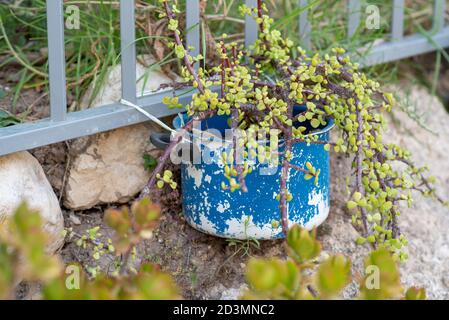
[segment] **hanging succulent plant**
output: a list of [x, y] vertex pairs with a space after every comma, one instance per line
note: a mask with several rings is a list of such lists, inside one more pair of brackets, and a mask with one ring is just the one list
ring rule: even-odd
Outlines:
[[[299, 142], [320, 145], [327, 150], [331, 149], [351, 156], [353, 173], [348, 180], [350, 196], [346, 206], [353, 212], [352, 221], [361, 234], [356, 243], [363, 244], [368, 242], [375, 246], [387, 247], [398, 259], [406, 259], [406, 254], [401, 250], [407, 241], [398, 226], [399, 202], [412, 203], [411, 192], [415, 190], [443, 202], [436, 194], [433, 186], [434, 178], [425, 176], [426, 168], [419, 168], [414, 165], [408, 151], [396, 145], [384, 143], [382, 135], [385, 124], [383, 112], [389, 112], [394, 104], [392, 94], [382, 92], [379, 83], [368, 78], [341, 48], [335, 48], [332, 55], [318, 56], [308, 56], [302, 48], [294, 46], [291, 40], [283, 38], [280, 32], [272, 28], [273, 20], [263, 12], [268, 11], [261, 0], [256, 8], [241, 7], [241, 14], [252, 15], [259, 25], [259, 38], [249, 50], [240, 47], [235, 43], [225, 44], [223, 40], [218, 47], [222, 63], [208, 70], [194, 67], [195, 63], [204, 57], [192, 57], [184, 45], [178, 28], [176, 7], [165, 0], [161, 0], [169, 28], [173, 33], [173, 46], [178, 57], [183, 60], [182, 76], [185, 81], [181, 86], [192, 86], [197, 89], [190, 103], [184, 106], [179, 104], [178, 99], [168, 98], [163, 101], [170, 107], [185, 107], [191, 120], [179, 131], [160, 159], [148, 184], [141, 194], [145, 197], [156, 183], [161, 187], [165, 181], [175, 188], [166, 171], [161, 181], [161, 173], [173, 149], [192, 129], [194, 120], [204, 120], [216, 115], [228, 115], [232, 119], [230, 125], [234, 133], [232, 151], [222, 155], [227, 181], [221, 187], [232, 192], [237, 190], [246, 191], [245, 177], [251, 173], [251, 164], [245, 160], [246, 152], [241, 163], [236, 161], [238, 148], [248, 150], [254, 145], [253, 135], [237, 134], [237, 130], [270, 132], [270, 136], [277, 135], [285, 141], [285, 146], [276, 157], [270, 157], [274, 150], [259, 157], [259, 161], [280, 164], [282, 168], [280, 180], [279, 208], [283, 231], [287, 235], [288, 227], [287, 205], [295, 195], [288, 192], [287, 183], [292, 171], [298, 170], [304, 173], [304, 178], [318, 180], [320, 172], [315, 168], [316, 164], [308, 162], [304, 168], [291, 164], [292, 144]], [[331, 117], [340, 131], [340, 137], [333, 143], [318, 140], [318, 135], [309, 135], [310, 131], [325, 126]], [[295, 115], [295, 105], [305, 105], [307, 110]], [[406, 166], [400, 170], [392, 165], [397, 161]]]

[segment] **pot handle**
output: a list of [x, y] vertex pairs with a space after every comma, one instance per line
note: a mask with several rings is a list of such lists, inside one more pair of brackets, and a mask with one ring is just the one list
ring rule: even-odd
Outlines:
[[150, 140], [153, 145], [157, 148], [163, 150], [165, 150], [168, 146], [169, 145], [171, 140], [171, 136], [170, 133], [159, 133], [155, 132], [157, 133], [152, 133], [150, 136]]

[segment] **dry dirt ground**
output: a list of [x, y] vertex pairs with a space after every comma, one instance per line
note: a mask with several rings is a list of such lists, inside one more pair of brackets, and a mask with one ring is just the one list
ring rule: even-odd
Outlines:
[[[184, 298], [189, 299], [237, 299], [245, 285], [244, 275], [247, 261], [252, 257], [286, 257], [283, 240], [258, 242], [252, 241], [234, 241], [213, 237], [199, 232], [189, 226], [185, 221], [181, 213], [166, 213], [162, 217], [152, 239], [147, 241], [139, 247], [136, 262], [147, 261], [157, 264], [165, 271], [171, 273], [181, 290]], [[103, 223], [103, 214], [105, 207], [77, 213], [64, 211], [66, 227], [71, 228], [78, 234], [85, 234], [87, 229], [100, 226], [102, 235], [99, 239], [105, 243], [112, 234], [111, 230]], [[61, 253], [65, 262], [78, 262], [85, 266], [88, 273], [88, 268], [99, 265], [105, 271], [114, 272], [118, 260], [111, 255], [105, 255], [99, 260], [94, 260], [90, 249], [83, 249], [76, 245], [77, 237], [67, 241]], [[318, 228], [318, 237], [322, 240], [325, 236], [330, 234], [333, 219]]]
[[15, 106], [13, 106], [13, 102], [15, 93], [14, 89], [19, 79], [19, 69], [8, 66], [0, 69], [0, 90], [2, 93], [2, 98], [0, 98], [0, 108], [18, 116], [21, 119], [28, 121], [43, 119], [49, 116], [49, 102], [48, 95], [45, 94], [43, 88], [33, 89], [24, 89], [18, 97]]
[[[171, 273], [181, 290], [184, 298], [191, 299], [211, 299], [236, 298], [239, 293], [239, 289], [244, 283], [244, 273], [246, 262], [250, 256], [284, 256], [283, 241], [266, 241], [259, 244], [253, 241], [235, 243], [225, 239], [216, 238], [201, 233], [188, 226], [180, 213], [180, 207], [177, 213], [167, 213], [163, 215], [152, 239], [147, 241], [138, 248], [137, 262], [142, 261], [148, 261], [161, 266], [162, 270]], [[87, 212], [74, 213], [65, 212], [66, 226], [72, 228], [77, 234], [83, 234], [86, 229], [101, 225], [102, 238], [104, 242], [111, 235], [111, 231], [104, 224], [102, 220], [104, 210], [100, 209]], [[60, 253], [66, 262], [80, 262], [85, 266], [100, 265], [103, 270], [113, 271], [116, 261], [111, 255], [104, 256], [98, 261], [94, 260], [88, 250], [82, 249], [76, 245], [76, 238], [66, 244]]]

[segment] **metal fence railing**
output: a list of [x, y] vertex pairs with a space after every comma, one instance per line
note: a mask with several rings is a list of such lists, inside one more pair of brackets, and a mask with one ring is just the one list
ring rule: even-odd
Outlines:
[[[50, 118], [35, 122], [20, 124], [0, 129], [0, 156], [7, 154], [97, 133], [146, 121], [146, 117], [135, 109], [117, 102], [113, 104], [76, 112], [67, 112], [65, 64], [63, 0], [47, 0], [47, 12], [49, 63], [50, 108], [51, 112]], [[371, 49], [362, 62], [366, 66], [393, 61], [443, 48], [449, 47], [449, 27], [444, 24], [445, 0], [434, 0], [433, 20], [434, 24], [431, 37], [419, 34], [404, 36], [404, 0], [392, 0], [391, 40]], [[141, 107], [156, 117], [163, 117], [178, 112], [165, 107], [162, 103], [162, 98], [166, 93], [158, 93], [137, 97], [136, 89], [135, 0], [120, 0], [121, 56], [122, 68], [121, 77], [123, 98]], [[190, 4], [186, 8], [186, 22], [189, 32], [186, 38], [188, 46], [192, 46], [198, 54], [200, 39], [199, 23], [200, 19], [199, 0], [188, 0]], [[361, 25], [361, 0], [348, 0], [348, 36], [352, 36]], [[311, 25], [306, 11], [299, 15], [299, 25], [303, 46], [311, 46]], [[257, 36], [257, 24], [248, 16], [245, 26], [245, 42], [247, 46], [254, 42]], [[180, 103], [186, 103], [190, 97], [188, 94], [181, 94]], [[257, 0], [245, 0], [247, 6], [255, 6]], [[300, 5], [306, 5], [309, 0], [298, 0]]]

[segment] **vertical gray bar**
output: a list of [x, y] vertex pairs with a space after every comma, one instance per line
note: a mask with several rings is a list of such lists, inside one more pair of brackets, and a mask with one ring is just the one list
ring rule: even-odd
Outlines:
[[66, 86], [65, 54], [64, 37], [64, 17], [63, 0], [46, 0], [47, 19], [48, 39], [48, 47], [49, 79], [51, 118], [52, 121], [61, 121], [65, 120], [67, 111]]
[[[301, 42], [305, 49], [311, 49], [311, 25], [308, 17], [309, 11], [310, 10], [305, 10], [300, 13], [299, 20], [299, 27]], [[309, 0], [299, 0], [299, 5], [300, 7], [304, 7], [308, 5]]]
[[[186, 3], [186, 28], [187, 32], [186, 37], [187, 48], [192, 47], [191, 55], [194, 57], [198, 56], [200, 53], [200, 13], [199, 0], [187, 0]], [[195, 69], [198, 69], [198, 63], [195, 64]]]
[[433, 22], [433, 24], [434, 31], [439, 31], [443, 29], [445, 25], [445, 19], [446, 1], [444, 0], [434, 0]]
[[[245, 18], [245, 45], [247, 48], [253, 44], [254, 44], [257, 39], [258, 35], [258, 27], [257, 23], [251, 16], [247, 15]], [[246, 7], [253, 8], [257, 7], [257, 0], [245, 0]]]
[[393, 6], [392, 25], [391, 35], [393, 41], [397, 41], [402, 39], [404, 35], [404, 11], [405, 7], [404, 4], [405, 0], [394, 0]]
[[121, 49], [121, 71], [122, 93], [122, 98], [131, 102], [136, 103], [137, 100], [136, 95], [136, 57], [135, 34], [135, 0], [120, 0], [120, 15]]
[[360, 0], [349, 0], [348, 7], [348, 37], [350, 38], [355, 34], [357, 30], [360, 25], [361, 11], [361, 4]]

